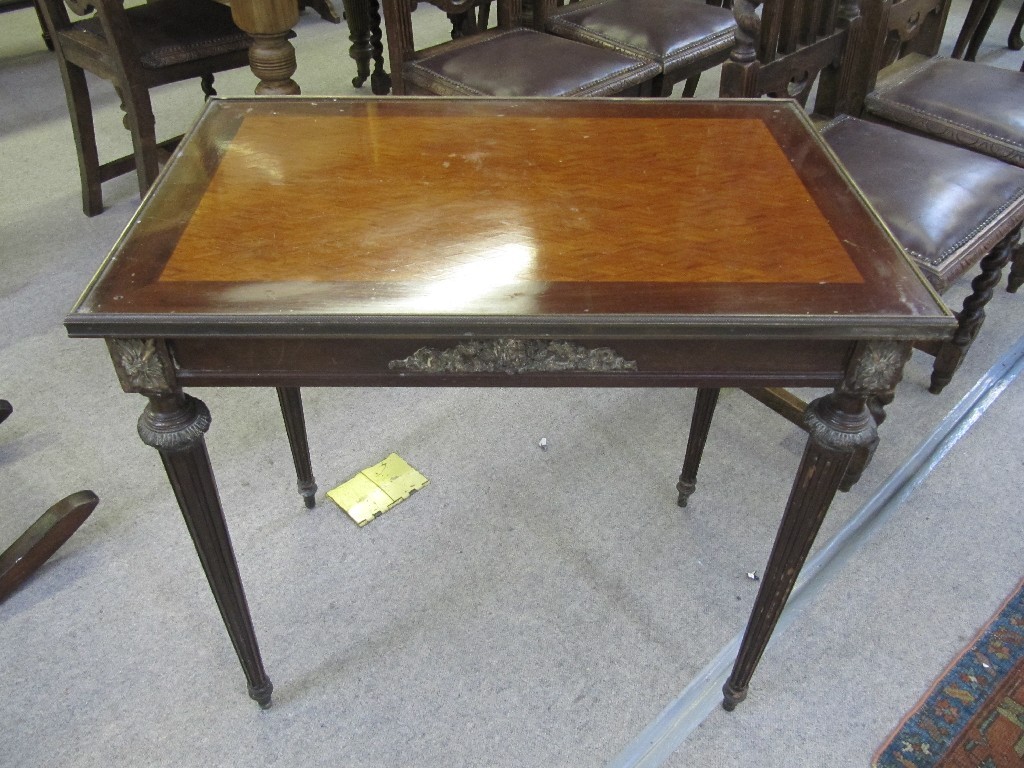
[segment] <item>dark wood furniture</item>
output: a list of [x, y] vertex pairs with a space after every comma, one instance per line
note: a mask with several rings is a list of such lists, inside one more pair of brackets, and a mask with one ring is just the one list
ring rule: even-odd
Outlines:
[[[935, 57], [950, 0], [865, 0], [863, 10], [868, 30], [875, 35], [873, 60], [863, 66], [864, 110], [874, 119], [924, 134], [1024, 167], [1024, 73], [967, 61]], [[1024, 248], [1018, 247], [1014, 254], [1008, 289], [1014, 293], [1024, 281]]]
[[0, 603], [4, 600], [33, 575], [82, 525], [98, 504], [99, 498], [91, 491], [80, 491], [62, 499], [48, 509], [14, 542], [0, 554]]
[[[1002, 0], [971, 0], [963, 25], [954, 45], [952, 57], [973, 62], [1002, 4]], [[1020, 36], [1024, 27], [1024, 6], [1022, 6], [1015, 18], [1007, 39], [1007, 47], [1012, 50], [1021, 50], [1024, 46], [1024, 39]]]
[[[67, 320], [70, 336], [106, 338], [122, 388], [148, 397], [139, 425], [141, 438], [160, 453], [256, 702], [269, 707], [272, 688], [261, 659], [204, 440], [211, 419], [205, 405], [184, 391], [191, 386], [274, 386], [281, 394], [301, 484], [313, 482], [299, 404], [302, 386], [701, 387], [704, 413], [709, 389], [727, 386], [823, 386], [836, 390], [808, 406], [809, 441], [727, 692], [728, 707], [741, 698], [853, 452], [875, 439], [865, 399], [893, 390], [914, 342], [945, 340], [955, 322], [885, 229], [793, 102], [636, 99], [435, 99], [407, 100], [213, 100]], [[686, 457], [700, 456], [701, 429], [695, 429]]]
[[697, 0], [579, 0], [552, 9], [547, 1], [537, 4], [541, 12], [538, 28], [570, 39], [651, 60], [659, 65], [661, 72], [651, 85], [653, 96], [669, 96], [677, 83], [684, 82], [682, 96], [693, 97], [702, 73], [719, 65], [727, 58], [735, 39], [735, 24], [731, 11], [722, 7], [721, 0], [704, 3]]
[[[62, 499], [48, 509], [14, 542], [0, 553], [0, 603], [4, 600], [35, 573], [73, 534], [90, 515], [98, 503], [98, 497], [91, 491], [80, 491]], [[0, 400], [0, 423], [4, 422], [13, 412], [13, 408], [7, 400]]]
[[[817, 81], [814, 109], [819, 116], [839, 115], [821, 129], [822, 136], [901, 243], [940, 293], [975, 266], [980, 270], [958, 316], [959, 327], [951, 340], [920, 345], [936, 357], [930, 389], [937, 394], [948, 384], [982, 326], [988, 301], [1005, 265], [1009, 262], [1024, 218], [1024, 173], [1021, 169], [965, 149], [858, 118], [862, 88], [858, 88], [865, 63], [880, 56], [872, 41], [886, 46], [888, 37], [877, 32], [886, 21], [881, 15], [861, 17], [856, 0], [843, 0], [835, 14], [830, 0], [767, 0], [760, 15], [754, 12], [760, 2], [737, 0], [738, 44], [723, 67], [720, 95], [727, 97], [790, 96], [805, 100]], [[932, 23], [919, 15], [914, 24]]]
[[[161, 85], [199, 77], [205, 95], [213, 94], [213, 74], [248, 64], [249, 36], [231, 22], [231, 12], [222, 5], [191, 0], [159, 0], [126, 9], [120, 0], [40, 0], [42, 12], [53, 42], [64, 85], [79, 162], [84, 212], [91, 217], [103, 211], [101, 183], [135, 169], [141, 193], [145, 193], [156, 177], [161, 163], [178, 139], [158, 142], [149, 90]], [[110, 82], [121, 98], [125, 125], [131, 136], [133, 153], [115, 160], [100, 162], [97, 147], [86, 71]], [[84, 18], [72, 21], [70, 12]]]
[[[478, 29], [478, 7], [491, 0], [428, 0], [449, 16], [457, 26], [456, 39], [417, 50], [413, 26], [413, 13], [417, 0], [383, 0], [393, 91], [397, 95], [498, 96], [502, 97], [644, 95], [649, 92], [653, 81], [660, 76], [660, 66], [650, 59], [546, 34], [523, 24], [522, 0], [497, 0], [497, 28]], [[534, 17], [542, 15], [542, 11], [534, 7]], [[538, 7], [549, 0], [537, 0]]]

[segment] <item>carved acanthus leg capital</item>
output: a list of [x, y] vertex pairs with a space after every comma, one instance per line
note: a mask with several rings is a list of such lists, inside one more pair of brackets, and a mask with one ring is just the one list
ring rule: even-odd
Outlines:
[[875, 422], [863, 398], [838, 392], [811, 402], [805, 411], [804, 418], [805, 427], [810, 437], [817, 445], [829, 450], [844, 453], [852, 453], [857, 450], [869, 447], [877, 440]]
[[176, 394], [150, 397], [150, 401], [138, 421], [138, 433], [144, 443], [163, 452], [179, 452], [192, 449], [202, 440], [211, 423], [211, 416], [205, 403], [186, 394]]

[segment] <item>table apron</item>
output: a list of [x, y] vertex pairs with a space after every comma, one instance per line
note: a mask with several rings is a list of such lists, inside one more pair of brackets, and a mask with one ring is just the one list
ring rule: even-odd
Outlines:
[[408, 386], [600, 387], [653, 386], [832, 386], [841, 381], [857, 342], [848, 340], [712, 339], [653, 340], [589, 339], [582, 343], [530, 340], [532, 355], [509, 355], [507, 340], [481, 339], [295, 339], [181, 338], [167, 341], [179, 384], [197, 386]]

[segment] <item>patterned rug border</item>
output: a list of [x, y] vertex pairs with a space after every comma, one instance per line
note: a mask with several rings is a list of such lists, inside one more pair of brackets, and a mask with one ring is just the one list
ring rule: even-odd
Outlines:
[[[932, 765], [946, 753], [999, 684], [1024, 657], [1024, 577], [959, 655], [955, 657], [927, 691], [886, 738], [872, 760], [872, 768], [921, 768]], [[1017, 636], [1017, 647], [1006, 648], [1004, 641], [1007, 630]], [[983, 652], [979, 650], [995, 641], [997, 649], [1004, 648], [1007, 652]], [[933, 762], [914, 762], [922, 758]], [[1013, 627], [1014, 618], [1018, 626]]]

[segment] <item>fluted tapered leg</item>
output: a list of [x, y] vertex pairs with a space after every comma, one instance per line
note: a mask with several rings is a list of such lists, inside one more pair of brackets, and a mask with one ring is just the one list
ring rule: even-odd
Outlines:
[[746, 631], [731, 675], [723, 688], [723, 708], [731, 710], [746, 697], [749, 682], [770, 638], [827, 511], [848, 469], [852, 456], [875, 441], [875, 425], [862, 397], [837, 392], [811, 402], [806, 411], [806, 425], [809, 435], [805, 450]]
[[296, 473], [298, 491], [304, 500], [306, 507], [311, 509], [315, 506], [317, 486], [312, 471], [300, 389], [296, 387], [279, 387], [277, 391]]
[[709, 432], [711, 423], [720, 392], [719, 388], [700, 388], [697, 392], [683, 467], [677, 486], [679, 507], [687, 506], [689, 496], [694, 492], [697, 475]]
[[247, 680], [249, 694], [263, 709], [270, 706], [273, 687], [265, 672], [206, 448], [204, 436], [210, 424], [210, 414], [204, 403], [184, 393], [151, 395], [148, 405], [139, 420], [138, 429], [142, 441], [158, 450], [217, 604]]

